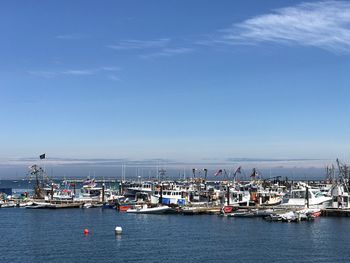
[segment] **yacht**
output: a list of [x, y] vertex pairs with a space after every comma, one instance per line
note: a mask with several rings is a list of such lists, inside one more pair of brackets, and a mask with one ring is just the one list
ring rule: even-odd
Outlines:
[[332, 197], [328, 196], [321, 192], [322, 191], [318, 188], [313, 188], [303, 183], [299, 183], [297, 187], [298, 188], [291, 189], [289, 193], [288, 193], [284, 196], [282, 206], [301, 207], [320, 208], [324, 208], [329, 207], [332, 201]]

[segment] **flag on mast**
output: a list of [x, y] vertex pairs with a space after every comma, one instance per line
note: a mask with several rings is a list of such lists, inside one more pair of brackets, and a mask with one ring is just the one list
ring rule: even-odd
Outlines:
[[257, 172], [256, 168], [253, 168], [252, 173], [250, 177], [254, 178], [258, 176], [258, 172]]
[[45, 159], [46, 158], [46, 154], [44, 154], [46, 153], [42, 154], [38, 157], [41, 159]]
[[217, 176], [221, 175], [223, 171], [221, 170], [223, 169], [220, 169], [213, 175]]
[[234, 173], [234, 175], [235, 177], [237, 173], [241, 174], [241, 166], [239, 166]]
[[92, 179], [88, 179], [90, 178], [86, 179], [83, 183], [83, 186], [91, 187], [95, 187], [96, 186], [95, 179], [96, 178]]

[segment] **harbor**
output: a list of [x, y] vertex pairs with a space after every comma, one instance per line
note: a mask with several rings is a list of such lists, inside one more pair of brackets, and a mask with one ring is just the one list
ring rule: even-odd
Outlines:
[[[88, 262], [92, 262], [98, 254], [98, 259], [108, 262], [129, 262], [138, 261], [150, 263], [155, 262], [172, 262], [191, 257], [191, 262], [211, 261], [232, 262], [232, 258], [244, 255], [244, 261], [249, 262], [271, 262], [269, 261], [295, 263], [302, 257], [312, 257], [312, 261], [319, 258], [321, 262], [331, 262], [335, 260], [339, 262], [346, 262], [343, 255], [346, 255], [348, 232], [350, 221], [339, 218], [319, 218], [312, 222], [308, 221], [298, 224], [271, 223], [259, 218], [238, 218], [207, 215], [195, 216], [137, 214], [119, 213], [111, 209], [60, 209], [54, 210], [44, 209], [36, 210], [15, 208], [0, 210], [1, 229], [1, 243], [2, 255], [12, 262], [25, 261], [31, 262], [38, 261], [60, 262], [64, 261], [77, 262], [79, 257]], [[123, 234], [116, 237], [115, 232], [116, 226], [122, 226]], [[337, 243], [337, 253], [329, 249], [329, 242]], [[84, 235], [84, 229], [88, 229], [90, 234]], [[24, 252], [29, 245], [31, 252]], [[317, 252], [310, 252], [317, 246]], [[274, 251], [271, 247], [279, 248]], [[344, 252], [339, 254], [338, 249]]]
[[350, 129], [349, 117], [350, 79], [350, 1], [343, 0], [249, 1], [202, 1], [198, 0], [158, 1], [82, 0], [20, 1], [2, 0], [0, 4], [2, 40], [0, 44], [0, 111], [1, 115], [0, 146], [0, 263], [46, 263], [79, 262], [164, 263], [182, 262], [199, 263], [348, 263], [350, 235]]
[[0, 208], [51, 209], [69, 209], [77, 208], [87, 209], [91, 208], [112, 209], [120, 213], [147, 214], [209, 215], [246, 218], [253, 217], [263, 218], [267, 221], [290, 222], [311, 221], [320, 216], [346, 217], [350, 216], [349, 187], [349, 166], [336, 159], [337, 170], [334, 165], [326, 170], [325, 180], [299, 181], [291, 181], [280, 176], [266, 179], [260, 175], [257, 168], [252, 168], [249, 180], [243, 181], [238, 179], [243, 168], [239, 166], [228, 176], [223, 180], [219, 180], [223, 173], [223, 169], [218, 169], [214, 175], [216, 180], [207, 180], [207, 169], [203, 169], [202, 173], [203, 177], [196, 176], [196, 169], [193, 169], [192, 177], [179, 180], [161, 180], [160, 174], [165, 174], [164, 168], [158, 171], [158, 178], [144, 181], [139, 177], [137, 181], [110, 179], [106, 180], [93, 178], [81, 179], [66, 179], [58, 181], [51, 180], [43, 168], [35, 164], [29, 167], [29, 173], [34, 187], [29, 191], [13, 194], [11, 188], [0, 189]]
[[[108, 262], [176, 262], [188, 258], [193, 262], [209, 261], [232, 262], [233, 258], [243, 258], [245, 262], [281, 262], [296, 263], [312, 254], [311, 263], [315, 260], [327, 262], [345, 262], [342, 253], [330, 251], [325, 240], [334, 240], [340, 251], [346, 251], [347, 230], [350, 230], [350, 221], [346, 217], [350, 216], [349, 191], [349, 166], [336, 159], [337, 168], [327, 168], [322, 180], [289, 180], [280, 176], [265, 178], [258, 168], [246, 169], [239, 165], [224, 177], [225, 170], [219, 168], [209, 177], [205, 168], [201, 173], [194, 169], [191, 177], [179, 179], [161, 178], [166, 172], [165, 168], [159, 169], [155, 179], [151, 180], [138, 177], [134, 180], [125, 178], [115, 178], [53, 179], [47, 175], [45, 169], [38, 165], [30, 165], [28, 172], [30, 178], [1, 182], [0, 231], [0, 247], [4, 252], [6, 259], [14, 262], [21, 261], [57, 262], [68, 261], [76, 262], [78, 257], [85, 258], [87, 262], [96, 261], [96, 253], [99, 259]], [[242, 180], [240, 173], [248, 173], [248, 180]], [[25, 252], [25, 246], [32, 243], [30, 252]]]

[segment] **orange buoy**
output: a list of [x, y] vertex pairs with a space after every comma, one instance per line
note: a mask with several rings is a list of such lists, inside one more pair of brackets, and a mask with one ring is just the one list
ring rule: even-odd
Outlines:
[[87, 229], [88, 228], [84, 229], [84, 234], [87, 235], [89, 234], [89, 230]]

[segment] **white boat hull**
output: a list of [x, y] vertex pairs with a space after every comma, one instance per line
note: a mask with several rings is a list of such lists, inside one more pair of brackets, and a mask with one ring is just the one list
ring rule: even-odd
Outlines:
[[127, 210], [126, 212], [129, 213], [148, 214], [160, 214], [167, 213], [173, 210], [169, 207], [163, 206], [159, 207], [149, 208], [141, 207], [143, 208], [132, 208]]

